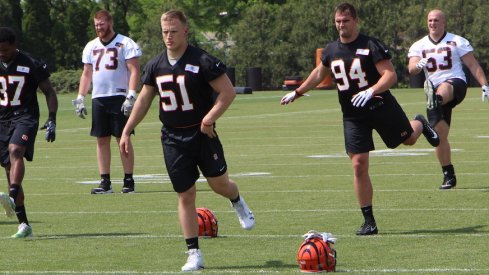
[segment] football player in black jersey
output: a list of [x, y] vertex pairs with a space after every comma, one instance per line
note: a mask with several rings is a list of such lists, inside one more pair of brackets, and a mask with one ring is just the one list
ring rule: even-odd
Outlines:
[[[143, 87], [121, 136], [120, 145], [121, 152], [126, 154], [131, 143], [130, 133], [145, 116], [155, 96], [159, 96], [159, 117], [163, 125], [161, 132], [161, 139], [166, 167], [174, 189], [178, 194], [178, 212], [180, 223], [187, 246], [189, 255], [186, 263], [182, 268], [182, 272], [203, 269], [203, 258], [198, 241], [198, 225], [195, 201], [196, 197], [196, 182], [199, 177], [199, 170], [207, 180], [213, 191], [231, 200], [231, 204], [238, 216], [242, 228], [249, 230], [255, 226], [254, 216], [239, 193], [236, 183], [229, 179], [222, 146], [215, 129], [215, 123], [231, 104], [236, 95], [230, 80], [226, 74], [226, 66], [218, 59], [210, 55], [203, 50], [188, 44], [188, 26], [186, 16], [180, 11], [170, 10], [161, 16], [161, 30], [166, 49], [148, 62], [144, 68], [142, 79]], [[213, 92], [218, 93], [214, 102]]]
[[12, 217], [16, 215], [19, 222], [18, 232], [11, 237], [15, 238], [32, 237], [32, 229], [27, 218], [24, 202], [24, 194], [22, 186], [25, 170], [24, 158], [28, 161], [32, 161], [34, 152], [34, 146], [38, 128], [40, 114], [37, 96], [37, 88], [39, 87], [46, 97], [49, 114], [47, 121], [40, 129], [46, 129], [45, 139], [49, 142], [55, 141], [56, 115], [58, 104], [56, 94], [49, 80], [50, 75], [47, 69], [47, 65], [28, 54], [17, 49], [15, 32], [11, 28], [5, 27], [0, 27], [0, 164], [6, 171], [9, 193], [0, 192], [0, 202], [4, 208], [7, 216]]
[[364, 222], [355, 234], [360, 235], [370, 235], [378, 233], [372, 207], [373, 189], [368, 171], [369, 165], [369, 152], [375, 149], [373, 141], [372, 132], [375, 128], [387, 147], [394, 148], [401, 144], [414, 145], [421, 133], [424, 134], [432, 146], [437, 146], [439, 142], [437, 134], [422, 115], [417, 115], [414, 120], [410, 121], [394, 97], [388, 89], [397, 82], [397, 76], [390, 60], [391, 56], [387, 47], [378, 40], [359, 33], [357, 13], [354, 6], [346, 2], [335, 7], [335, 23], [339, 36], [339, 40], [327, 44], [323, 51], [322, 61], [311, 73], [302, 85], [282, 98], [281, 104], [285, 105], [293, 101], [308, 91], [315, 88], [328, 74], [332, 73], [336, 81], [339, 100], [343, 115], [345, 146], [346, 151], [351, 160], [354, 175], [353, 183], [355, 192], [364, 217]]

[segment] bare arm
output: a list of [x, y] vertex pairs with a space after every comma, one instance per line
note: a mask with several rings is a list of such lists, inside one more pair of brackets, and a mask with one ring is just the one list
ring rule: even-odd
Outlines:
[[392, 87], [397, 81], [397, 75], [393, 66], [392, 62], [389, 60], [384, 60], [377, 62], [375, 66], [376, 66], [377, 70], [381, 76], [377, 83], [370, 87], [374, 90], [374, 95], [382, 93], [386, 91]]
[[480, 65], [477, 61], [472, 53], [468, 53], [461, 58], [463, 62], [469, 69], [471, 73], [479, 83], [482, 86], [487, 84], [487, 79], [483, 70]]
[[126, 60], [126, 64], [129, 72], [130, 73], [128, 87], [129, 90], [136, 90], [138, 85], [140, 70], [139, 59], [137, 57]]
[[151, 86], [147, 85], [143, 85], [143, 86], [135, 103], [133, 109], [123, 130], [120, 140], [119, 144], [120, 150], [123, 154], [129, 154], [129, 146], [131, 142], [130, 137], [131, 133], [135, 128], [143, 119], [146, 115], [148, 111], [151, 106], [153, 100], [157, 93], [156, 87]]
[[325, 66], [321, 63], [309, 74], [309, 75], [306, 80], [302, 83], [300, 87], [296, 89], [296, 93], [303, 94], [316, 87], [323, 81], [325, 77], [331, 73], [331, 69]]
[[[39, 83], [39, 87], [45, 96], [46, 97], [46, 101], [50, 115], [56, 114], [58, 107], [58, 103], [57, 96], [53, 88], [49, 79], [47, 79]], [[55, 116], [54, 119], [55, 121]]]
[[90, 64], [84, 64], [84, 68], [82, 74], [80, 78], [80, 83], [79, 85], [78, 94], [82, 96], [86, 96], [87, 95], [90, 88], [91, 83], [92, 79], [92, 72], [93, 74], [92, 65]]
[[212, 108], [205, 116], [202, 121], [201, 126], [201, 132], [211, 137], [215, 136], [213, 125], [219, 117], [221, 117], [231, 104], [236, 96], [233, 86], [230, 80], [226, 74], [222, 74], [222, 75], [211, 81], [209, 83], [214, 90], [218, 95]]

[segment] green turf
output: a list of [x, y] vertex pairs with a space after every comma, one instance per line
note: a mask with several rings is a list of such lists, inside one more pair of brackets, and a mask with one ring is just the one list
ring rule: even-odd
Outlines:
[[[454, 110], [450, 138], [458, 181], [457, 189], [444, 191], [437, 190], [442, 178], [441, 171], [432, 149], [423, 137], [412, 147], [403, 146], [389, 151], [375, 135], [377, 151], [371, 153], [370, 173], [374, 186], [374, 207], [380, 235], [371, 237], [357, 237], [354, 233], [363, 220], [353, 192], [351, 165], [344, 152], [341, 116], [336, 91], [315, 91], [286, 107], [278, 104], [284, 92], [255, 92], [250, 95], [239, 95], [226, 114], [217, 122], [217, 130], [223, 142], [231, 176], [238, 184], [242, 194], [255, 214], [257, 225], [252, 231], [242, 231], [228, 201], [211, 192], [206, 183], [198, 182], [197, 206], [212, 209], [218, 218], [220, 239], [200, 239], [206, 265], [205, 274], [254, 274], [258, 273], [299, 274], [295, 253], [303, 240], [301, 235], [310, 230], [331, 232], [337, 237], [338, 271], [356, 274], [489, 274], [489, 192], [488, 172], [489, 104], [480, 102], [480, 88], [472, 88], [463, 103]], [[0, 274], [177, 274], [186, 259], [185, 246], [178, 223], [176, 210], [177, 200], [169, 182], [163, 163], [156, 104], [136, 131], [133, 141], [136, 155], [136, 194], [120, 194], [122, 171], [115, 142], [113, 141], [112, 176], [115, 195], [89, 195], [99, 178], [95, 154], [95, 139], [89, 136], [91, 114], [85, 121], [76, 117], [71, 103], [72, 95], [59, 95], [60, 106], [56, 141], [52, 144], [45, 141], [43, 132], [39, 132], [34, 162], [27, 164], [23, 186], [26, 193], [26, 206], [35, 237], [28, 240], [14, 240], [9, 238], [16, 230], [16, 220], [0, 216]], [[410, 118], [419, 113], [425, 113], [422, 89], [400, 89], [393, 91]], [[41, 96], [42, 122], [46, 119], [45, 100]]]

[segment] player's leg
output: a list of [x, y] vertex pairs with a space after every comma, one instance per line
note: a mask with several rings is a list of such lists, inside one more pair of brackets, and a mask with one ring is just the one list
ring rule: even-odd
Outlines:
[[236, 184], [233, 180], [229, 179], [227, 172], [221, 176], [213, 177], [207, 177], [207, 181], [214, 192], [229, 199], [233, 208], [237, 214], [240, 224], [243, 229], [250, 230], [255, 226], [255, 220], [254, 215], [250, 209], [242, 196], [240, 196], [238, 188]]
[[111, 154], [111, 150], [110, 146], [111, 138], [112, 137], [108, 136], [103, 137], [96, 137], [96, 150], [97, 160], [101, 181], [100, 185], [96, 188], [93, 188], [91, 191], [92, 194], [108, 194], [113, 192], [111, 185], [110, 176]]
[[[132, 143], [128, 147], [128, 153], [126, 154], [120, 152], [120, 156], [122, 163], [123, 171], [124, 169], [123, 187], [121, 191], [123, 193], [134, 193], [135, 191], [135, 185], [133, 177], [134, 161], [135, 157], [134, 154], [134, 150], [133, 148]], [[117, 141], [119, 145], [120, 138], [117, 138]]]
[[377, 234], [378, 231], [373, 213], [373, 189], [370, 177], [368, 172], [369, 164], [369, 153], [352, 154], [350, 153], [348, 154], [351, 160], [353, 171], [353, 180], [354, 190], [360, 207], [364, 218], [364, 222], [361, 227], [357, 230], [356, 235], [368, 235]]

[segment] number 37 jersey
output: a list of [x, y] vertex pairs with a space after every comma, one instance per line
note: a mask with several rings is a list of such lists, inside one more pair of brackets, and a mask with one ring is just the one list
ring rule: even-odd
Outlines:
[[195, 126], [200, 124], [203, 118], [213, 106], [214, 102], [213, 97], [213, 88], [208, 83], [226, 72], [226, 66], [218, 59], [210, 55], [202, 49], [189, 45], [181, 58], [173, 66], [169, 63], [166, 50], [162, 52], [147, 63], [143, 70], [142, 83], [156, 88], [160, 98], [160, 105], [159, 116], [160, 120], [166, 127], [175, 128], [183, 128]]
[[4, 64], [0, 64], [0, 121], [8, 120], [23, 114], [27, 114], [39, 119], [39, 109], [37, 96], [36, 92], [39, 84], [50, 77], [46, 64], [34, 58], [25, 52], [19, 51], [10, 64], [6, 68]]
[[[378, 72], [375, 64], [383, 60], [390, 60], [391, 56], [386, 46], [376, 39], [367, 36], [360, 33], [356, 40], [350, 43], [342, 43], [338, 40], [327, 44], [323, 51], [321, 59], [323, 65], [331, 69], [334, 78], [337, 85], [338, 96], [342, 109], [344, 117], [355, 116], [360, 116], [369, 109], [369, 105], [376, 100], [370, 100], [364, 108], [354, 107], [351, 101], [352, 97], [359, 92], [367, 89], [377, 83], [381, 76]], [[386, 91], [380, 95], [383, 98], [392, 97], [391, 91]]]

